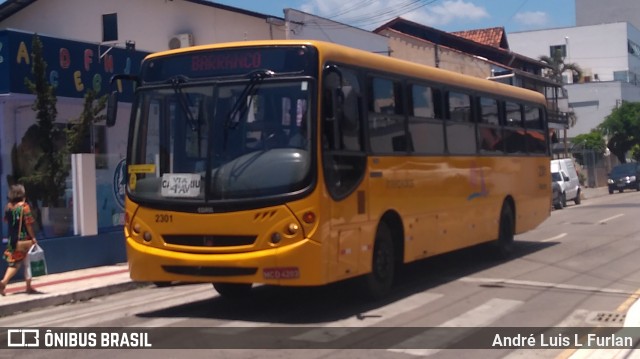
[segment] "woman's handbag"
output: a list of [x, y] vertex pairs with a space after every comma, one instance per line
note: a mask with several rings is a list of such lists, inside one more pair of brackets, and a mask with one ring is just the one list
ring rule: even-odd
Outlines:
[[48, 273], [47, 268], [44, 250], [36, 243], [31, 248], [28, 253], [28, 264], [26, 278], [34, 277], [46, 275]]
[[16, 246], [15, 250], [25, 253], [27, 253], [31, 248], [34, 244], [33, 240], [20, 240], [20, 236], [23, 222], [23, 218], [24, 208], [21, 209], [21, 210], [19, 222], [19, 226], [17, 234], [18, 238], [16, 242]]

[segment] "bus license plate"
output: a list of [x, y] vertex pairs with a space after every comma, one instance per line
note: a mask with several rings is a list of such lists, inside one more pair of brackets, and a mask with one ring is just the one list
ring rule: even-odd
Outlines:
[[162, 182], [161, 195], [164, 197], [196, 197], [200, 194], [201, 182], [201, 178], [199, 174], [189, 174], [165, 173], [162, 177]]

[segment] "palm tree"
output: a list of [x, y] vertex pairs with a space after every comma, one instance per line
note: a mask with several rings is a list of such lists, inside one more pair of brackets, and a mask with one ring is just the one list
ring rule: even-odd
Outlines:
[[539, 57], [540, 61], [546, 63], [550, 68], [550, 73], [546, 76], [559, 83], [564, 83], [562, 75], [567, 71], [571, 71], [573, 78], [579, 80], [582, 76], [582, 70], [577, 64], [573, 63], [564, 63], [565, 58], [564, 58], [561, 50], [557, 49], [551, 57], [544, 55]]

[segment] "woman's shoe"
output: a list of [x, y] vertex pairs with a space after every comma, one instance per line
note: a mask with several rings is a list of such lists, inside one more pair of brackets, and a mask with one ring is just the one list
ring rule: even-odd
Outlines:
[[40, 292], [34, 288], [27, 288], [26, 291], [27, 294], [39, 294]]
[[0, 282], [0, 295], [4, 296], [7, 294], [5, 293], [6, 285], [4, 283]]

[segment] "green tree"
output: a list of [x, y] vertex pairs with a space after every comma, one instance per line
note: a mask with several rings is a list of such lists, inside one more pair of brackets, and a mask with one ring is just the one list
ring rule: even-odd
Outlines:
[[84, 97], [83, 111], [76, 120], [70, 121], [70, 125], [66, 131], [66, 150], [67, 154], [88, 152], [86, 151], [91, 150], [85, 146], [92, 130], [94, 124], [105, 119], [105, 115], [102, 113], [106, 106], [108, 96], [103, 96], [97, 99], [97, 94], [92, 90], [88, 90]]
[[633, 158], [636, 162], [640, 162], [640, 144], [637, 144], [633, 146], [630, 151], [631, 153], [631, 158]]
[[609, 139], [607, 145], [610, 150], [618, 159], [622, 163], [626, 163], [626, 155], [635, 145], [640, 144], [640, 103], [623, 101], [621, 105], [613, 110], [598, 127]]
[[55, 124], [57, 116], [57, 99], [54, 86], [48, 82], [46, 74], [47, 65], [43, 55], [43, 45], [38, 35], [34, 34], [32, 41], [31, 66], [31, 72], [32, 78], [25, 78], [25, 84], [29, 91], [37, 97], [31, 107], [36, 114], [37, 121], [34, 128], [29, 130], [37, 148], [33, 153], [35, 164], [31, 170], [23, 172], [21, 177], [16, 179], [27, 187], [29, 197], [33, 200], [42, 200], [44, 206], [56, 206], [64, 193], [66, 180], [68, 173], [64, 155], [57, 148], [62, 136], [61, 130]]
[[585, 134], [581, 134], [574, 137], [572, 141], [573, 145], [579, 148], [588, 150], [592, 150], [597, 153], [601, 154], [605, 153], [606, 149], [606, 143], [603, 136], [602, 131], [598, 129], [592, 129], [589, 133]]

